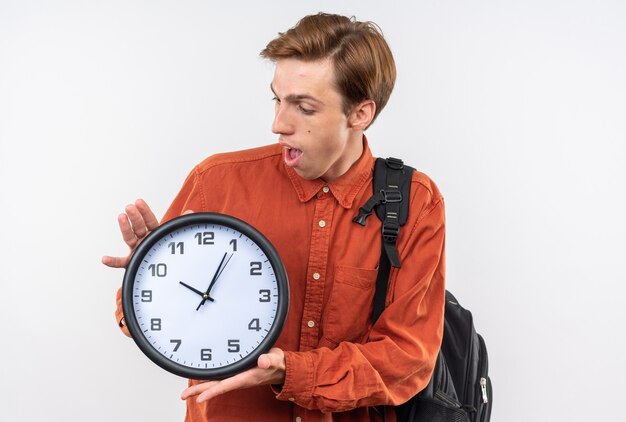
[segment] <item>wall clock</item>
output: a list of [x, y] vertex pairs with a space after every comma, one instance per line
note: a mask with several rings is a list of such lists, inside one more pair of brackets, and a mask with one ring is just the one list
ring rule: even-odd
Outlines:
[[243, 221], [227, 215], [214, 213], [194, 213], [181, 216], [167, 222], [150, 233], [133, 253], [125, 274], [122, 289], [122, 304], [126, 324], [133, 339], [144, 354], [163, 369], [180, 376], [195, 379], [223, 379], [256, 365], [258, 356], [268, 351], [278, 338], [286, 318], [289, 304], [289, 286], [284, 265], [272, 244], [257, 230]]

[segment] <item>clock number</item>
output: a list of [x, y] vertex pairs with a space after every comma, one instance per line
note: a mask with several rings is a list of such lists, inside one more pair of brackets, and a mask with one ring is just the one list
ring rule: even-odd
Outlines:
[[198, 245], [213, 245], [214, 243], [214, 232], [197, 232], [194, 237], [198, 240]]
[[173, 350], [173, 352], [176, 352], [179, 348], [182, 342], [182, 340], [178, 339], [172, 339], [171, 338], [170, 343], [176, 344], [176, 345]]
[[248, 329], [257, 331], [257, 332], [261, 330], [259, 318], [253, 318], [248, 325]]
[[261, 262], [250, 262], [250, 275], [255, 276], [261, 276], [262, 274], [261, 270], [262, 266]]
[[153, 318], [155, 319], [151, 319], [151, 330], [154, 331], [160, 331], [161, 329], [161, 319], [159, 318]]
[[171, 250], [171, 254], [176, 254], [176, 249], [178, 249], [180, 254], [184, 254], [184, 242], [180, 242], [176, 243], [175, 242], [171, 242], [168, 246]]
[[231, 246], [232, 244], [233, 252], [235, 252], [237, 251], [237, 239], [232, 239], [229, 243]]
[[167, 268], [166, 264], [162, 263], [158, 263], [160, 264], [153, 264], [149, 265], [148, 269], [151, 271], [152, 276], [163, 277], [167, 276]]
[[240, 352], [240, 340], [233, 340], [229, 339], [228, 342], [228, 352], [232, 353], [236, 353]]
[[212, 359], [212, 349], [201, 349], [201, 360], [204, 361], [211, 361]]
[[259, 298], [259, 302], [270, 302], [270, 297], [271, 293], [270, 290], [263, 289], [258, 291], [261, 296]]
[[141, 302], [152, 302], [152, 291], [150, 290], [142, 290], [141, 293]]

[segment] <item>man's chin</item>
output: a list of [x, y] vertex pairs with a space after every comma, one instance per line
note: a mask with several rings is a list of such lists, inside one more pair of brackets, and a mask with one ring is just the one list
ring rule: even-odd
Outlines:
[[297, 175], [306, 180], [313, 180], [317, 179], [321, 177], [322, 176], [318, 174], [311, 171], [307, 171], [306, 169], [302, 169], [301, 167], [292, 167], [294, 171], [295, 171]]

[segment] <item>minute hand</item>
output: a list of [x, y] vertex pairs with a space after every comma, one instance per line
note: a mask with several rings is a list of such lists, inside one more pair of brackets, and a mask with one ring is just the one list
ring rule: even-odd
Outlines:
[[207, 299], [211, 299], [213, 301], [209, 294], [222, 272], [232, 257], [232, 253], [228, 260], [224, 264], [225, 258], [226, 260], [227, 253], [225, 253], [209, 285], [207, 290], [203, 296], [203, 299], [196, 309], [197, 311], [203, 306]]

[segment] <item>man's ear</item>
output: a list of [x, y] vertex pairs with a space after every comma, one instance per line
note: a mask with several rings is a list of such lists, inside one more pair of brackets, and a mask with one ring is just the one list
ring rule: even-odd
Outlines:
[[376, 110], [376, 103], [372, 100], [364, 100], [354, 106], [349, 116], [348, 121], [350, 127], [356, 129], [365, 130], [371, 123], [374, 117]]

